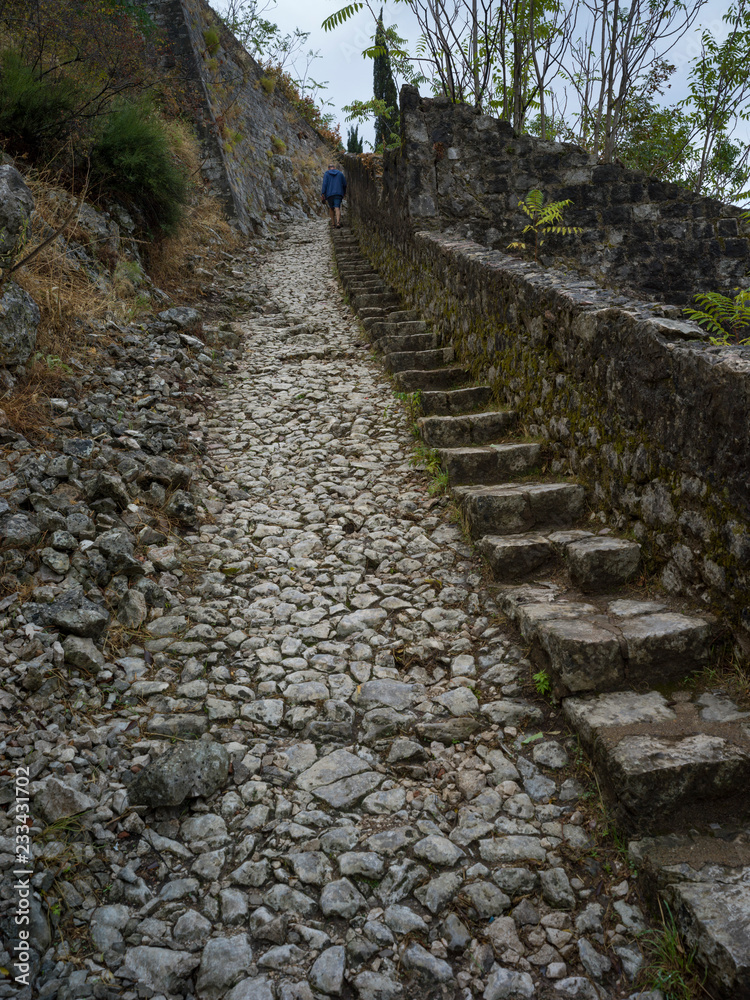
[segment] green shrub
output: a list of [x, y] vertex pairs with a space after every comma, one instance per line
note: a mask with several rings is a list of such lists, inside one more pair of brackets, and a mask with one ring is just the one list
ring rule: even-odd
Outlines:
[[215, 28], [209, 28], [203, 32], [203, 38], [207, 49], [210, 55], [214, 56], [220, 47], [220, 40], [218, 32]]
[[93, 146], [91, 160], [94, 178], [101, 186], [131, 202], [141, 209], [149, 226], [157, 226], [167, 233], [173, 232], [178, 225], [189, 196], [189, 181], [185, 172], [177, 162], [170, 145], [170, 133], [167, 126], [147, 101], [124, 103], [110, 114], [103, 130]]
[[19, 147], [38, 153], [51, 143], [65, 138], [73, 126], [76, 110], [84, 101], [82, 91], [76, 83], [61, 74], [51, 73], [41, 76], [40, 69], [25, 64], [18, 52], [7, 50], [0, 54], [0, 135], [14, 151]]
[[286, 143], [275, 135], [271, 137], [271, 142], [274, 152], [278, 153], [282, 155], [286, 153]]
[[276, 85], [277, 79], [275, 75], [265, 75], [260, 78], [260, 83], [265, 93], [269, 95], [273, 93]]

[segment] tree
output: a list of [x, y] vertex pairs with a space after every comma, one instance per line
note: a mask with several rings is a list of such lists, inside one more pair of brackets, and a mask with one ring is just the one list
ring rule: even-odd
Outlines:
[[556, 61], [567, 82], [573, 87], [578, 104], [577, 113], [579, 140], [605, 162], [611, 162], [615, 157], [624, 110], [631, 98], [655, 67], [666, 64], [666, 56], [690, 29], [707, 0], [632, 0], [628, 7], [623, 0], [581, 0], [574, 5], [575, 12], [570, 34], [572, 40], [576, 26], [581, 25], [581, 34], [557, 55]]
[[731, 30], [723, 43], [718, 43], [711, 32], [706, 29], [701, 36], [701, 53], [692, 66], [689, 80], [690, 96], [681, 103], [681, 108], [686, 109], [695, 134], [700, 139], [700, 147], [692, 178], [692, 185], [696, 191], [704, 191], [710, 178], [717, 195], [739, 195], [748, 178], [746, 169], [750, 148], [745, 144], [732, 143], [732, 136], [739, 120], [750, 119], [750, 76], [748, 70], [748, 54], [750, 50], [750, 1], [738, 0], [722, 18]]
[[[391, 67], [387, 41], [383, 24], [383, 13], [381, 8], [377, 23], [374, 42], [375, 47], [378, 51], [373, 62], [373, 95], [376, 100], [382, 100], [389, 108], [398, 109], [398, 97]], [[398, 114], [395, 109], [391, 114], [378, 115], [375, 120], [375, 147], [385, 146], [389, 143], [393, 134], [398, 132]]]
[[348, 153], [357, 154], [363, 154], [363, 140], [358, 133], [358, 125], [354, 125], [349, 127], [347, 131], [347, 143], [346, 147]]

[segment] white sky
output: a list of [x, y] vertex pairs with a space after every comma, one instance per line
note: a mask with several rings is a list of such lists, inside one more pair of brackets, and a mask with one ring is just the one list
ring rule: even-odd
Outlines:
[[[342, 139], [346, 140], [347, 125], [342, 107], [355, 99], [366, 100], [372, 96], [372, 61], [361, 56], [362, 50], [369, 45], [374, 28], [371, 15], [366, 8], [349, 21], [330, 32], [324, 32], [321, 25], [327, 16], [344, 6], [349, 0], [278, 0], [263, 15], [278, 24], [284, 33], [296, 28], [310, 32], [307, 47], [320, 51], [321, 58], [313, 63], [310, 73], [315, 80], [328, 83], [324, 98], [332, 103], [328, 110], [334, 113], [341, 126]], [[721, 18], [728, 5], [728, 0], [708, 0], [696, 25], [669, 54], [668, 59], [678, 68], [663, 99], [664, 103], [672, 103], [686, 96], [687, 66], [699, 50], [698, 39], [703, 28], [709, 27], [716, 37], [723, 37], [726, 30]], [[396, 24], [401, 35], [407, 38], [411, 51], [419, 34], [416, 21], [405, 4], [392, 1], [383, 3], [385, 25]], [[368, 139], [372, 140], [372, 127], [366, 125], [358, 130]], [[220, 8], [223, 0], [210, 0], [213, 6]]]

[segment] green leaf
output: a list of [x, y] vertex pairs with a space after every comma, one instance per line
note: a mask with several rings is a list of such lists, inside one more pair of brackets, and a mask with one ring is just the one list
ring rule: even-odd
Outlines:
[[527, 744], [544, 738], [544, 733], [540, 732], [529, 736], [521, 740], [521, 744]]
[[359, 2], [359, 0], [355, 0], [355, 2], [348, 5], [335, 12], [323, 21], [322, 26], [325, 31], [330, 31], [350, 19], [364, 7], [364, 2]]

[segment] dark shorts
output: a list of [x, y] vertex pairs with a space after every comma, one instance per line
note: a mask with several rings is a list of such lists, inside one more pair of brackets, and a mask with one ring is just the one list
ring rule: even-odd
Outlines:
[[339, 208], [342, 203], [342, 196], [330, 196], [327, 198], [327, 202], [330, 208]]

